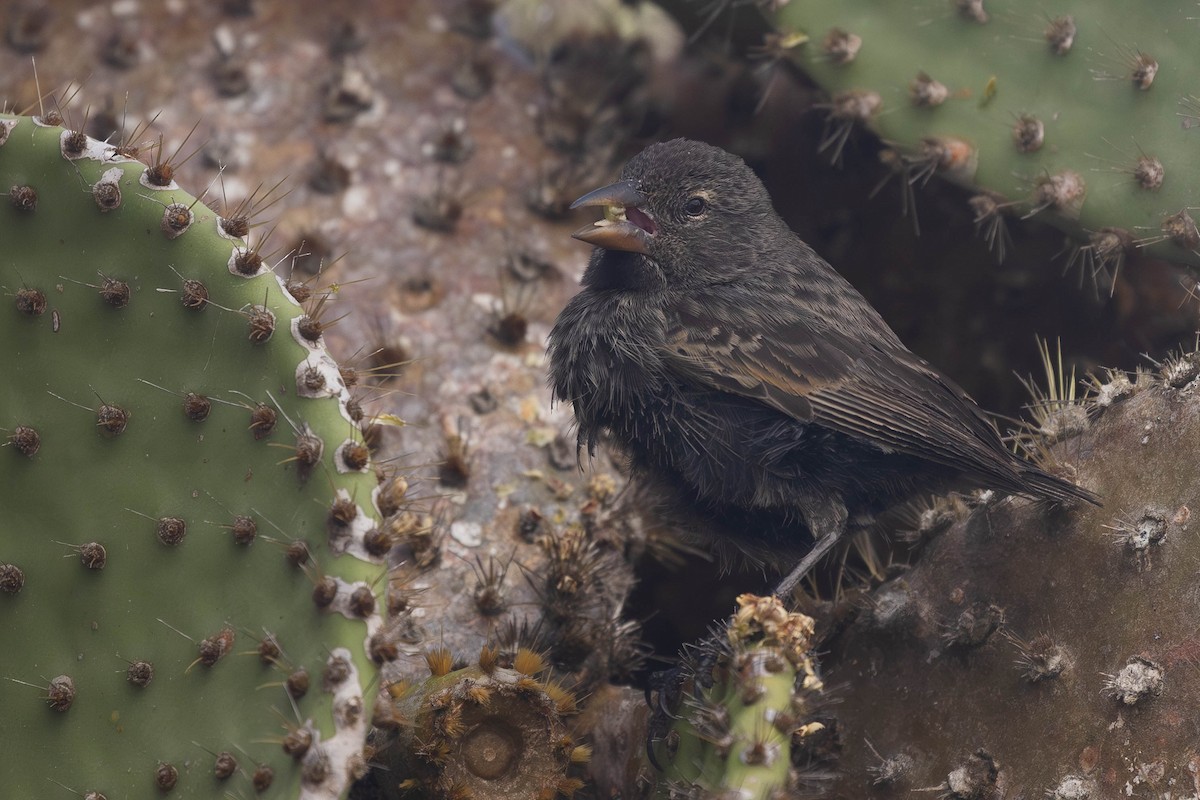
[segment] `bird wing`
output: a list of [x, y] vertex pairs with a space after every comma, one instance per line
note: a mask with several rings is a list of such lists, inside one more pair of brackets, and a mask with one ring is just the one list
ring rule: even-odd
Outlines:
[[681, 299], [668, 304], [664, 361], [673, 372], [695, 383], [757, 400], [801, 421], [809, 421], [873, 444], [884, 450], [912, 455], [957, 469], [968, 475], [984, 475], [1003, 486], [1018, 478], [1009, 456], [984, 414], [962, 389], [903, 347], [865, 303], [850, 313], [858, 318], [837, 320], [832, 324], [796, 303], [786, 303], [786, 313], [770, 315], [758, 310], [734, 310], [718, 298]]

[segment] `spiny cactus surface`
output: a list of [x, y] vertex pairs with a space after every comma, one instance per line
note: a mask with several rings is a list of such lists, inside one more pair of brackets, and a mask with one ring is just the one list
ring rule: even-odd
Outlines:
[[[981, 192], [971, 203], [982, 229], [993, 244], [1003, 244], [1004, 218], [1033, 216], [1063, 228], [1078, 239], [1082, 258], [1094, 268], [1110, 268], [1136, 249], [1192, 266], [1200, 265], [1200, 238], [1194, 221], [1200, 165], [1194, 156], [1200, 131], [1200, 101], [1195, 84], [1194, 40], [1199, 22], [1187, 7], [1132, 6], [1066, 0], [1053, 4], [967, 0], [894, 3], [853, 0], [827, 3], [793, 2], [782, 6], [772, 18], [783, 34], [776, 47], [793, 44], [785, 51], [831, 93], [825, 144], [837, 158], [854, 122], [867, 122], [894, 150], [894, 162], [904, 180], [920, 184], [936, 172]], [[795, 46], [797, 30], [808, 34], [807, 43]]]
[[857, 619], [826, 647], [825, 676], [843, 689], [834, 713], [841, 742], [837, 796], [896, 797], [928, 789], [948, 798], [1046, 797], [1091, 798], [1192, 796], [1198, 765], [1193, 721], [1200, 699], [1200, 675], [1194, 667], [1199, 645], [1195, 623], [1197, 544], [1193, 507], [1200, 489], [1193, 444], [1200, 432], [1196, 354], [1169, 360], [1157, 381], [1144, 374], [1134, 383], [1121, 373], [1098, 382], [1087, 404], [1052, 412], [1085, 418], [1051, 453], [1058, 467], [1104, 499], [1103, 508], [1051, 509], [1016, 498], [986, 503], [936, 536], [913, 569], [878, 588], [857, 610]]
[[365, 765], [362, 750], [374, 695], [367, 640], [380, 626], [381, 567], [362, 546], [377, 517], [366, 451], [346, 409], [344, 379], [321, 343], [319, 307], [296, 303], [246, 240], [245, 219], [222, 219], [172, 182], [169, 162], [149, 168], [86, 136], [29, 117], [0, 116], [0, 349], [0, 704], [4, 742], [0, 784], [11, 797], [339, 797]]
[[570, 797], [585, 784], [580, 777], [591, 755], [591, 748], [577, 741], [569, 727], [570, 718], [576, 714], [579, 698], [572, 688], [551, 675], [544, 656], [522, 647], [512, 652], [485, 645], [477, 659], [469, 665], [457, 666], [449, 650], [442, 647], [425, 654], [430, 675], [421, 681], [402, 681], [391, 684], [375, 713], [376, 739], [385, 768], [376, 779], [385, 797], [520, 799]]
[[808, 652], [812, 642], [814, 620], [802, 614], [787, 612], [778, 598], [747, 595], [738, 596], [739, 607], [721, 637], [703, 645], [712, 651], [698, 658], [699, 670], [685, 681], [684, 698], [672, 712], [678, 717], [654, 746], [654, 754], [664, 770], [658, 796], [668, 798], [733, 796], [766, 800], [788, 796], [796, 786], [791, 755], [793, 744], [822, 729], [820, 723], [808, 723], [812, 696], [823, 688]]

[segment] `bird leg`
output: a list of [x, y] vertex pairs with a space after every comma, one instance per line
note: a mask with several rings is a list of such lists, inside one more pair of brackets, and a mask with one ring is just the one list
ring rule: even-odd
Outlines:
[[785, 601], [789, 599], [796, 587], [825, 555], [843, 538], [847, 529], [848, 513], [844, 503], [840, 497], [832, 493], [810, 492], [800, 504], [808, 527], [815, 541], [812, 549], [775, 588], [774, 595]]

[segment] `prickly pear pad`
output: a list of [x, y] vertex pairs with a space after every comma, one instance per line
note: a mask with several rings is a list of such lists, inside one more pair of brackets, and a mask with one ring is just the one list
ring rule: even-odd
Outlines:
[[[360, 768], [375, 671], [364, 646], [382, 622], [374, 600], [383, 566], [360, 557], [362, 535], [375, 524], [374, 476], [341, 463], [342, 444], [362, 437], [345, 412], [346, 388], [320, 342], [303, 345], [292, 332], [303, 311], [269, 270], [239, 270], [247, 244], [220, 231], [218, 216], [186, 192], [147, 180], [145, 165], [115, 154], [114, 148], [23, 117], [0, 118], [0, 251], [0, 703], [4, 748], [0, 776], [7, 797], [100, 793], [107, 797], [338, 797]], [[355, 501], [355, 519], [331, 522], [327, 515], [338, 493]], [[64, 703], [61, 676], [69, 676], [73, 697]]]
[[1111, 273], [1127, 251], [1141, 251], [1195, 268], [1200, 262], [1200, 237], [1196, 225], [1198, 163], [1195, 155], [1200, 115], [1194, 52], [1195, 11], [1186, 4], [1131, 10], [1128, 5], [1065, 0], [1051, 5], [1026, 1], [999, 3], [969, 0], [909, 4], [850, 0], [832, 3], [806, 2], [780, 3], [772, 18], [786, 44], [807, 43], [785, 49], [831, 95], [825, 145], [830, 154], [838, 154], [854, 122], [866, 122], [892, 147], [890, 162], [906, 182], [920, 184], [935, 172], [980, 192], [971, 209], [994, 248], [1004, 240], [995, 227], [1006, 219], [1034, 217], [1063, 229], [1077, 240], [1077, 259], [1087, 268]]

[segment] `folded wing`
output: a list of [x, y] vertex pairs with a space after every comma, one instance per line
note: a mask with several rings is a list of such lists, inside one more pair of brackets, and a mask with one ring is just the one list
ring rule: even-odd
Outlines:
[[[1040, 471], [1007, 452], [987, 417], [963, 390], [902, 346], [887, 329], [846, 320], [829, 323], [794, 303], [787, 314], [768, 317], [723, 307], [720, 298], [700, 299], [682, 299], [667, 309], [668, 333], [664, 358], [670, 369], [691, 382], [761, 401], [782, 413], [850, 435], [886, 451], [911, 455], [955, 470], [983, 485], [1015, 493], [1083, 496], [1087, 494]], [[1053, 482], [1048, 488], [1041, 476]]]

